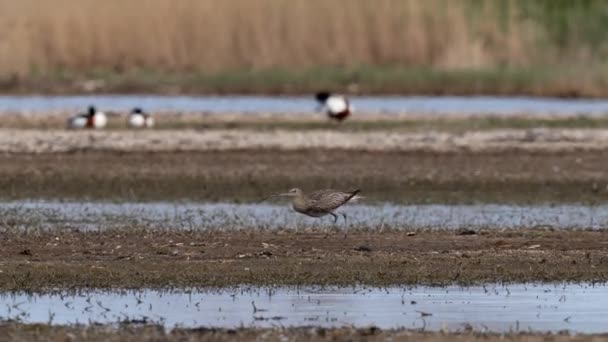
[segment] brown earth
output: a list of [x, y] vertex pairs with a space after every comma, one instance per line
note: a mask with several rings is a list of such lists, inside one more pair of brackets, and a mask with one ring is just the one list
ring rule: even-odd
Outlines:
[[0, 129], [0, 153], [61, 153], [79, 151], [105, 151], [141, 153], [146, 152], [167, 152], [184, 151], [199, 152], [241, 150], [256, 151], [262, 149], [289, 151], [305, 149], [340, 149], [350, 151], [362, 151], [435, 152], [439, 153], [467, 151], [496, 153], [506, 151], [545, 152], [600, 151], [608, 150], [608, 129], [504, 129], [458, 132], [440, 132], [432, 130], [407, 132], [385, 130], [357, 131], [349, 131], [328, 127], [324, 129], [308, 130], [294, 130], [278, 129], [274, 130], [234, 129], [197, 130], [191, 129], [141, 130], [121, 130], [73, 131], [62, 129]]
[[388, 339], [392, 341], [425, 341], [430, 342], [453, 341], [490, 341], [494, 340], [507, 341], [547, 342], [576, 341], [607, 341], [608, 335], [580, 335], [519, 333], [497, 334], [473, 332], [451, 333], [439, 333], [405, 330], [382, 330], [374, 327], [357, 329], [349, 328], [336, 328], [332, 329], [308, 327], [302, 328], [250, 329], [245, 328], [235, 329], [220, 329], [206, 328], [184, 329], [178, 328], [169, 332], [160, 327], [154, 326], [136, 326], [122, 325], [118, 329], [106, 326], [57, 327], [40, 324], [21, 324], [8, 322], [0, 325], [0, 336], [8, 337], [7, 340], [28, 341], [69, 341], [76, 340], [99, 341], [230, 341], [238, 340], [243, 341], [308, 341], [312, 340], [327, 341], [345, 340], [350, 341], [384, 341]]
[[369, 202], [391, 201], [405, 203], [464, 203], [479, 202], [516, 203], [605, 202], [608, 197], [606, 192], [608, 161], [603, 150], [591, 151], [535, 152], [531, 151], [476, 152], [470, 151], [448, 152], [408, 151], [357, 151], [334, 149], [307, 149], [294, 151], [260, 150], [251, 151], [161, 152], [132, 153], [100, 151], [40, 154], [0, 154], [0, 197], [7, 199], [20, 198], [58, 198], [132, 201], [153, 200], [255, 201], [270, 193], [281, 191], [297, 186], [309, 191], [319, 188], [361, 189]]
[[[234, 129], [263, 131], [276, 130], [303, 131], [314, 130], [335, 130], [341, 132], [397, 131], [404, 132], [416, 132], [433, 131], [461, 133], [471, 131], [480, 131], [502, 129], [531, 129], [540, 128], [589, 129], [608, 128], [608, 118], [604, 116], [596, 116], [573, 113], [556, 115], [548, 113], [523, 113], [505, 116], [494, 114], [490, 110], [483, 115], [462, 113], [443, 114], [437, 113], [432, 115], [407, 111], [399, 113], [365, 112], [358, 111], [346, 120], [338, 124], [329, 120], [325, 114], [320, 112], [285, 113], [199, 112], [157, 111], [153, 113], [155, 121], [154, 130], [172, 130], [183, 129], [206, 130]], [[75, 111], [58, 110], [41, 112], [0, 111], [0, 129], [26, 130], [65, 129], [68, 118], [74, 115]], [[127, 130], [127, 112], [104, 111], [108, 117], [108, 127], [104, 130]]]
[[608, 281], [608, 233], [603, 231], [554, 231], [537, 229], [493, 231], [419, 231], [415, 232], [366, 230], [343, 231], [339, 230], [319, 231], [305, 229], [300, 231], [183, 232], [132, 229], [97, 232], [53, 232], [23, 233], [7, 231], [0, 235], [0, 290], [47, 290], [55, 288], [122, 288], [217, 287], [244, 284], [273, 285], [344, 285], [363, 284], [376, 286], [414, 284], [468, 284], [490, 282], [562, 281]]

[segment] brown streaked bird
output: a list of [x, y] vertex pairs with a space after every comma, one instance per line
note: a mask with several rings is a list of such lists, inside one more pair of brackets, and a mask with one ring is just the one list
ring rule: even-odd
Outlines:
[[[337, 222], [338, 218], [334, 211], [352, 199], [360, 196], [356, 196], [360, 191], [359, 189], [352, 191], [346, 192], [328, 189], [314, 191], [308, 194], [304, 194], [299, 188], [294, 188], [285, 193], [276, 194], [265, 198], [264, 200], [274, 197], [284, 196], [288, 197], [292, 197], [292, 206], [295, 211], [311, 217], [321, 217], [327, 215], [331, 215], [334, 219], [334, 223]], [[347, 218], [346, 213], [341, 213], [346, 223]]]

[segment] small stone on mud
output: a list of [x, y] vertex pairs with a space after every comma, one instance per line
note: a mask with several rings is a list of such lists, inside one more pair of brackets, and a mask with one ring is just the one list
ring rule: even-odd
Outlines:
[[407, 231], [406, 236], [416, 236], [416, 232], [408, 232]]
[[258, 253], [259, 256], [270, 257], [273, 255], [272, 252], [268, 251], [263, 251]]
[[457, 235], [476, 235], [477, 233], [477, 232], [471, 229], [462, 229], [457, 231]]
[[31, 256], [32, 254], [30, 249], [25, 249], [20, 252], [18, 253], [21, 255]]
[[374, 335], [380, 332], [380, 330], [379, 328], [375, 326], [371, 326], [371, 327], [365, 329], [361, 329], [360, 331], [360, 335], [363, 336], [369, 336]]
[[356, 251], [363, 252], [370, 252], [373, 250], [369, 247], [364, 245], [360, 245], [362, 246], [359, 246], [353, 249]]

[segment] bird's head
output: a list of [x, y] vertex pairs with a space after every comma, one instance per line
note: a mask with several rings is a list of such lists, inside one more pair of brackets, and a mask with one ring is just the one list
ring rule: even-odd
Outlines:
[[294, 197], [302, 195], [302, 193], [301, 189], [297, 188], [291, 188], [287, 193], [281, 194], [283, 196]]
[[95, 106], [91, 105], [88, 108], [88, 115], [90, 116], [94, 116], [96, 112], [96, 110]]
[[135, 107], [132, 111], [133, 114], [142, 114], [143, 112], [143, 110], [139, 107]]
[[322, 91], [324, 92], [320, 92], [316, 93], [315, 97], [317, 101], [321, 102], [319, 103], [324, 103], [331, 95], [331, 93], [326, 91]]

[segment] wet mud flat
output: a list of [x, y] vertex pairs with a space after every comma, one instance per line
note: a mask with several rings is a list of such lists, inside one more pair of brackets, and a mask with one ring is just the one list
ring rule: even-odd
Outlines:
[[603, 150], [548, 152], [507, 150], [498, 152], [459, 151], [455, 152], [407, 151], [366, 151], [323, 148], [287, 151], [270, 149], [248, 150], [160, 152], [76, 151], [68, 153], [5, 153], [0, 155], [0, 197], [7, 199], [95, 199], [125, 201], [165, 201], [182, 200], [205, 201], [257, 201], [270, 193], [285, 191], [296, 186], [308, 191], [321, 188], [353, 189], [360, 188], [367, 202], [423, 203], [601, 203], [607, 201], [608, 161]]
[[586, 129], [552, 128], [473, 130], [462, 132], [441, 132], [431, 129], [418, 132], [402, 132], [380, 129], [361, 132], [340, 130], [335, 124], [324, 129], [312, 130], [290, 130], [224, 129], [206, 130], [184, 129], [150, 130], [117, 130], [73, 131], [62, 129], [0, 129], [0, 152], [9, 153], [55, 153], [81, 151], [152, 152], [247, 150], [269, 149], [293, 151], [303, 149], [331, 149], [375, 151], [399, 151], [456, 152], [460, 151], [499, 152], [507, 150], [547, 152], [602, 150], [608, 148], [608, 129]]
[[608, 277], [608, 234], [604, 231], [524, 229], [519, 230], [437, 231], [319, 230], [315, 229], [265, 231], [216, 232], [166, 231], [135, 229], [125, 229], [95, 232], [65, 231], [27, 233], [6, 231], [0, 236], [0, 289], [17, 291], [89, 288], [125, 288], [222, 287], [243, 284], [272, 285], [348, 285], [363, 284], [379, 286], [417, 284], [476, 284], [488, 282], [563, 281], [606, 281]]
[[259, 341], [260, 339], [272, 341], [281, 341], [287, 339], [295, 341], [307, 341], [311, 340], [330, 341], [342, 340], [355, 341], [384, 341], [388, 339], [399, 341], [426, 341], [431, 342], [454, 341], [479, 341], [498, 340], [540, 342], [549, 340], [557, 342], [566, 341], [604, 341], [608, 339], [608, 335], [604, 334], [592, 335], [583, 335], [531, 333], [499, 333], [465, 332], [458, 333], [430, 332], [402, 329], [385, 330], [374, 327], [360, 328], [322, 328], [316, 327], [294, 328], [272, 328], [268, 329], [246, 328], [232, 329], [210, 328], [183, 328], [168, 330], [158, 326], [145, 326], [126, 324], [121, 325], [117, 328], [113, 326], [52, 326], [44, 324], [24, 324], [9, 322], [0, 324], [0, 333], [21, 340], [54, 341], [75, 339], [93, 341], [140, 341], [144, 340], [163, 341], [200, 341], [200, 339], [218, 341]]

